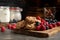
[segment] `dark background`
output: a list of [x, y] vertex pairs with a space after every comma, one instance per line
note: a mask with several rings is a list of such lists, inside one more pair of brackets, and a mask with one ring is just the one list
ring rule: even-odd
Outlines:
[[[22, 13], [22, 17], [24, 18], [22, 18], [23, 20], [26, 16], [27, 9], [29, 9], [31, 7], [36, 7], [36, 6], [41, 8], [42, 7], [54, 7], [55, 5], [56, 9], [56, 15], [55, 16], [58, 21], [60, 21], [60, 17], [59, 19], [60, 13], [60, 4], [56, 1], [58, 0], [0, 0], [0, 6], [18, 6], [24, 9]], [[46, 5], [47, 4], [49, 5]]]

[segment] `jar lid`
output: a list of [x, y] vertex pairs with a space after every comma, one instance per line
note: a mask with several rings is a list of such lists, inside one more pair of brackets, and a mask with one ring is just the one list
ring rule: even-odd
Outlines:
[[15, 7], [10, 7], [10, 10], [17, 10], [17, 8]]

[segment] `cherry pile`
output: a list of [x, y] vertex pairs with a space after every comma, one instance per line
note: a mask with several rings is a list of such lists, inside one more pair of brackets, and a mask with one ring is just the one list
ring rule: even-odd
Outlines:
[[[47, 19], [47, 21], [43, 19], [39, 16], [35, 18], [38, 20], [40, 20], [35, 22], [36, 24], [35, 23], [36, 29], [37, 31], [41, 31], [48, 30], [53, 28], [58, 27], [60, 26], [60, 22], [55, 22], [54, 20], [54, 22], [50, 20], [48, 21]], [[8, 29], [12, 30], [16, 29], [16, 23], [10, 24], [10, 23], [6, 25], [6, 28], [5, 26], [1, 26], [0, 30], [1, 28], [1, 32], [5, 32], [7, 27]], [[42, 22], [39, 22], [40, 21]]]
[[7, 27], [8, 29], [13, 30], [16, 28], [16, 24], [14, 23], [12, 24], [7, 24], [6, 28], [5, 26], [2, 26], [1, 28], [1, 32], [5, 32]]
[[[36, 29], [37, 31], [41, 31], [51, 29], [55, 27], [59, 27], [60, 26], [60, 22], [49, 22], [43, 19], [38, 16], [37, 18], [36, 16], [37, 19], [41, 21], [41, 24], [40, 22], [36, 22]], [[50, 20], [49, 19], [49, 21], [50, 21]]]

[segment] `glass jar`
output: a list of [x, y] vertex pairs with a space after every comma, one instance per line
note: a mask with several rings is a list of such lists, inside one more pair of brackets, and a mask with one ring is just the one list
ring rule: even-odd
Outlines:
[[0, 22], [5, 23], [9, 23], [10, 21], [10, 12], [9, 7], [5, 6], [0, 6]]
[[45, 7], [44, 10], [44, 16], [45, 20], [49, 22], [50, 23], [54, 21], [54, 20], [57, 21], [55, 19], [56, 7]]
[[11, 13], [10, 18], [11, 23], [12, 22], [16, 22], [22, 19], [22, 17], [21, 13], [22, 9], [18, 7], [10, 7], [10, 15]]
[[15, 17], [13, 18], [17, 21], [18, 21], [22, 19], [22, 17], [21, 13], [22, 9], [18, 7], [16, 7], [16, 10], [14, 14]]

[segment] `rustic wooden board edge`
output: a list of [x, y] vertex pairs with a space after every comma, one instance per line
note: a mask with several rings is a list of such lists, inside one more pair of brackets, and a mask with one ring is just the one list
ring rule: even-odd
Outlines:
[[[39, 31], [27, 30], [14, 30], [14, 33], [27, 35], [31, 36], [40, 37], [44, 37], [42, 38], [46, 37], [45, 38], [53, 35], [59, 32], [59, 27], [58, 27], [44, 31]], [[49, 33], [49, 31], [50, 31], [50, 32]]]
[[58, 28], [58, 29], [60, 33], [60, 25]]
[[14, 33], [19, 34], [30, 36], [39, 37], [46, 37], [44, 38], [48, 37], [48, 34], [43, 33], [39, 33], [27, 31], [25, 31], [19, 30], [21, 31], [16, 32], [18, 31], [14, 31]]

